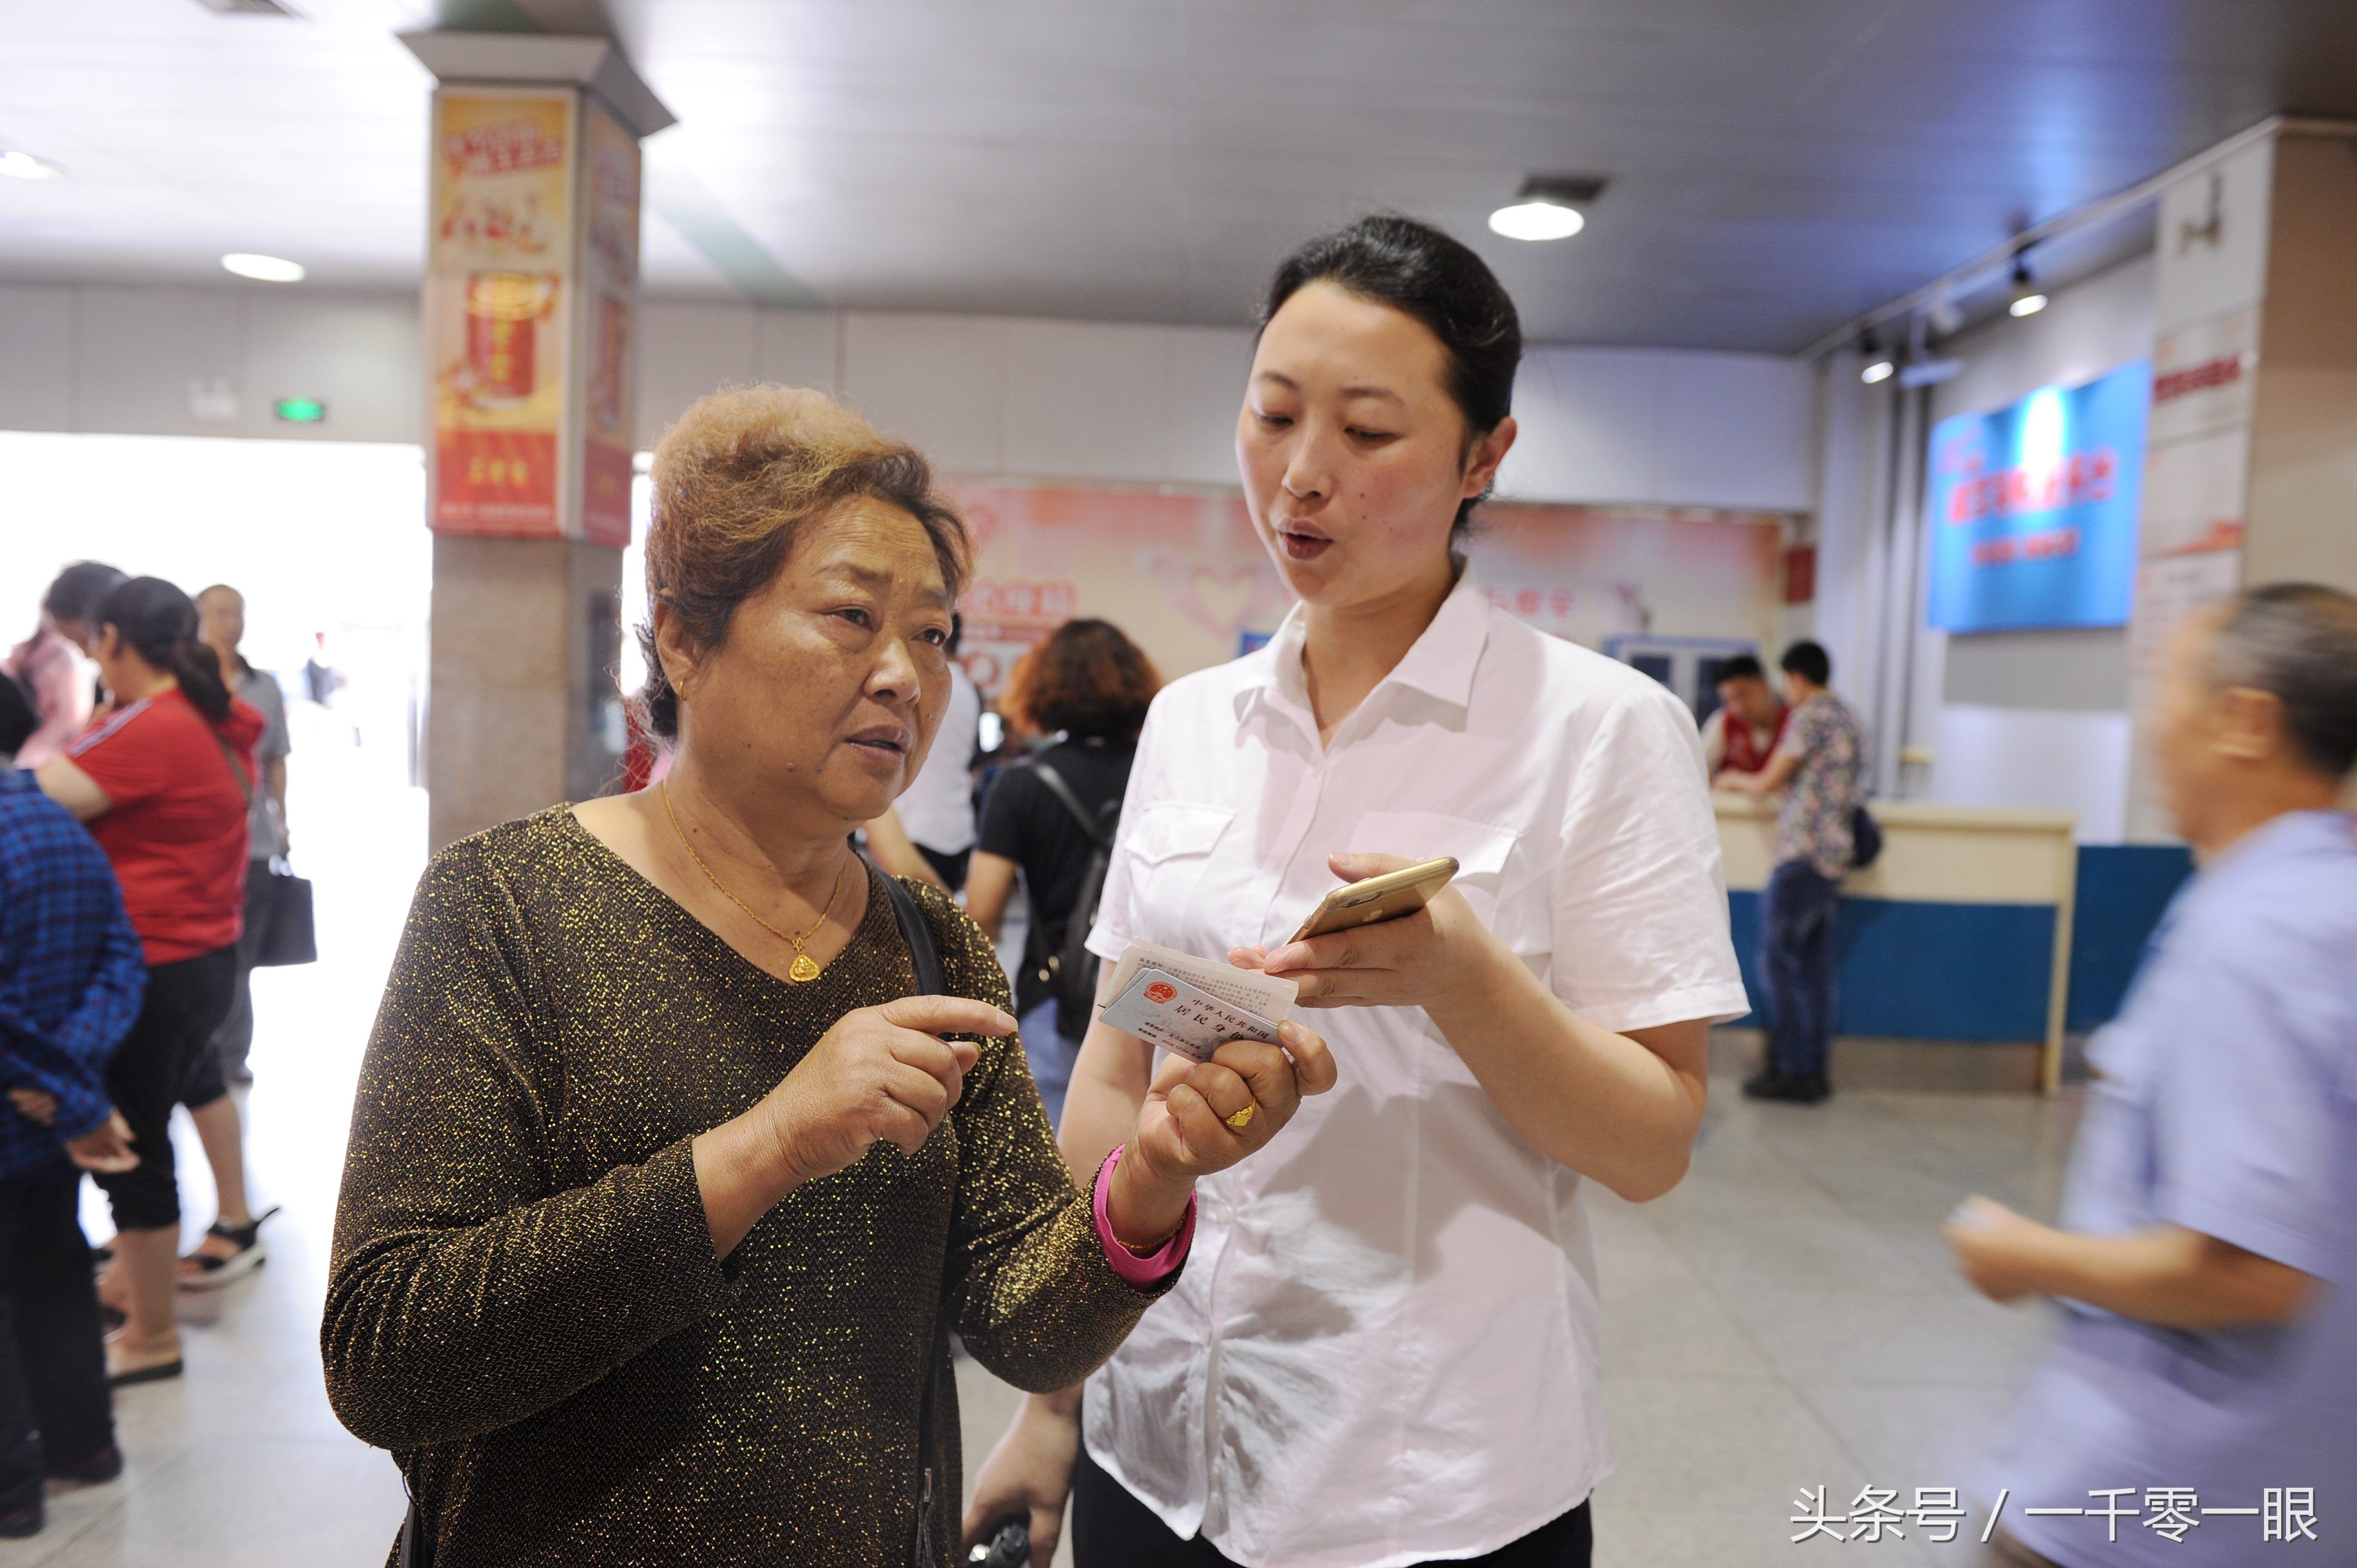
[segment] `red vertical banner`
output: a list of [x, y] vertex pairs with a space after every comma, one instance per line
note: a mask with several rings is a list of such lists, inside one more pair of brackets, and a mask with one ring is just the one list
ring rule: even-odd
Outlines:
[[445, 89], [435, 96], [432, 211], [422, 325], [430, 354], [434, 455], [429, 522], [438, 532], [554, 536], [566, 532], [564, 466], [559, 459], [571, 356], [576, 98], [569, 91]]
[[636, 371], [636, 293], [640, 263], [640, 153], [635, 139], [593, 102], [583, 112], [583, 208], [587, 220], [582, 268], [581, 361], [587, 371], [581, 403], [581, 523], [584, 538], [618, 547], [627, 546], [630, 537]]

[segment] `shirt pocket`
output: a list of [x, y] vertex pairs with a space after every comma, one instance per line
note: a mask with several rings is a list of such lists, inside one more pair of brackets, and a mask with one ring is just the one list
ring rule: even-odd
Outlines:
[[1132, 879], [1138, 918], [1136, 930], [1169, 944], [1179, 922], [1198, 890], [1213, 851], [1236, 814], [1232, 808], [1162, 801], [1145, 807], [1122, 831], [1132, 864]]
[[1511, 908], [1505, 926], [1501, 924], [1501, 898], [1512, 855], [1520, 837], [1513, 831], [1443, 813], [1421, 811], [1381, 811], [1363, 814], [1342, 848], [1351, 852], [1390, 854], [1416, 863], [1450, 856], [1460, 865], [1451, 886], [1460, 891], [1480, 922], [1521, 951]]

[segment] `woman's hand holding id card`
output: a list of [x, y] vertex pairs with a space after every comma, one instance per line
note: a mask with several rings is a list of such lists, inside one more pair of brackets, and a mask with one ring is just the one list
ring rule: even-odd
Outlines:
[[1159, 968], [1140, 965], [1127, 986], [1102, 1010], [1102, 1021], [1159, 1047], [1200, 1063], [1209, 1061], [1222, 1044], [1240, 1039], [1277, 1044], [1282, 1018], [1264, 1017]]

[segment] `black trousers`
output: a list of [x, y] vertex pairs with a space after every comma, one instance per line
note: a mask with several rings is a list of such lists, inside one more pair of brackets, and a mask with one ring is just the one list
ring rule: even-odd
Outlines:
[[0, 1512], [23, 1509], [40, 1499], [44, 1470], [73, 1466], [114, 1441], [99, 1311], [89, 1248], [78, 1219], [79, 1174], [0, 1183]]
[[[1071, 1523], [1076, 1568], [1234, 1568], [1232, 1561], [1201, 1537], [1180, 1539], [1157, 1516], [1092, 1459], [1083, 1443], [1075, 1466]], [[1590, 1507], [1585, 1503], [1531, 1533], [1480, 1558], [1456, 1560], [1435, 1568], [1588, 1568], [1593, 1545]]]
[[230, 1008], [236, 976], [237, 950], [231, 945], [189, 960], [150, 967], [142, 1011], [106, 1068], [108, 1095], [132, 1130], [139, 1164], [130, 1171], [94, 1176], [110, 1197], [118, 1230], [152, 1230], [177, 1226], [180, 1218], [169, 1125], [171, 1111], [188, 1090], [193, 1072]]
[[952, 854], [937, 851], [920, 843], [915, 845], [919, 852], [943, 879], [952, 893], [962, 890], [967, 876], [973, 851], [971, 847]]

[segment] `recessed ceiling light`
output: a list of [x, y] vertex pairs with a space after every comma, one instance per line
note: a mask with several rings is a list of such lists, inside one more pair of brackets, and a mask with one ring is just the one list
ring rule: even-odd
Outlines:
[[62, 177], [66, 172], [63, 166], [56, 163], [16, 149], [0, 148], [0, 175], [25, 180], [48, 180]]
[[1502, 236], [1530, 242], [1566, 239], [1581, 231], [1586, 222], [1583, 209], [1600, 194], [1607, 181], [1598, 177], [1537, 175], [1525, 178], [1515, 202], [1494, 210], [1488, 220], [1491, 230]]
[[277, 283], [300, 282], [307, 274], [307, 269], [298, 263], [264, 254], [243, 252], [231, 252], [221, 257], [221, 265], [232, 274], [255, 280]]
[[1506, 206], [1492, 212], [1488, 222], [1493, 231], [1502, 236], [1528, 242], [1541, 242], [1566, 238], [1580, 232], [1586, 221], [1579, 210], [1545, 200], [1532, 200]]

